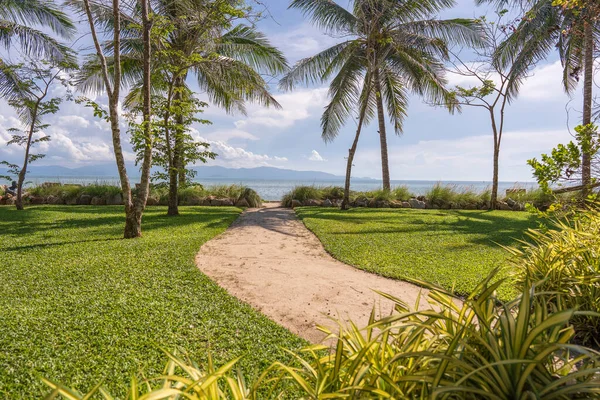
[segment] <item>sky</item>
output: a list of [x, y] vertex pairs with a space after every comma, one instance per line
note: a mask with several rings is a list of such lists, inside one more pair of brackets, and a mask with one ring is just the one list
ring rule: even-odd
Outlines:
[[[283, 108], [279, 110], [248, 104], [247, 115], [228, 115], [217, 107], [209, 106], [202, 117], [211, 120], [213, 125], [195, 125], [192, 134], [199, 139], [208, 141], [219, 156], [208, 164], [234, 168], [268, 166], [288, 169], [322, 171], [344, 176], [348, 150], [354, 137], [356, 122], [351, 118], [334, 142], [326, 143], [321, 139], [320, 118], [328, 99], [328, 86], [300, 87], [290, 93], [277, 90], [276, 80], [271, 79], [271, 87], [276, 98]], [[432, 107], [412, 96], [403, 134], [398, 137], [388, 125], [388, 139], [391, 179], [396, 180], [490, 181], [492, 176], [492, 137], [488, 114], [482, 108], [463, 108], [462, 113], [451, 115], [444, 109]], [[533, 180], [527, 160], [548, 152], [556, 145], [572, 140], [570, 133], [580, 118], [581, 96], [578, 91], [571, 99], [564, 92], [561, 85], [561, 64], [554, 56], [536, 67], [522, 89], [519, 98], [506, 109], [506, 124], [500, 159], [500, 181], [524, 182]], [[44, 132], [52, 137], [50, 142], [40, 144], [38, 151], [47, 155], [35, 165], [57, 165], [73, 167], [114, 163], [109, 124], [94, 117], [91, 110], [71, 102], [64, 102], [59, 113], [45, 119], [51, 126]], [[313, 26], [296, 10], [287, 10], [288, 0], [264, 0], [271, 16], [258, 22], [258, 29], [266, 33], [272, 43], [281, 49], [292, 64], [300, 59], [314, 54], [340, 40], [326, 35]], [[353, 176], [381, 179], [381, 168], [379, 138], [376, 123], [372, 123], [363, 130], [354, 164]], [[0, 160], [22, 162], [22, 148], [5, 145], [10, 138], [8, 129], [19, 124], [14, 113], [5, 102], [0, 101]], [[455, 8], [445, 11], [441, 17], [476, 17], [490, 12], [484, 7], [476, 7], [473, 0], [458, 0]], [[460, 76], [449, 76], [449, 86], [469, 84]], [[82, 50], [90, 44], [89, 38], [83, 37], [72, 46]], [[125, 146], [127, 159], [132, 162], [135, 158], [129, 146]], [[65, 89], [54, 88], [55, 96]], [[124, 132], [123, 143], [129, 141]], [[102, 103], [104, 98], [100, 96], [97, 101]]]

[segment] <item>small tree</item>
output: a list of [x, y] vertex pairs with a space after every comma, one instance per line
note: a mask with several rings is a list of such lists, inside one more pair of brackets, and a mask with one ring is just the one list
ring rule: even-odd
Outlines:
[[[556, 194], [577, 191], [587, 194], [590, 189], [600, 186], [599, 180], [600, 176], [600, 134], [597, 126], [590, 124], [575, 127], [575, 141], [571, 141], [566, 145], [560, 144], [549, 154], [542, 154], [540, 161], [535, 158], [528, 160], [528, 164], [533, 168], [533, 173], [544, 192]], [[573, 185], [580, 182], [584, 167], [583, 154], [590, 154], [590, 185]]]
[[[9, 105], [16, 110], [25, 127], [11, 128], [12, 138], [7, 144], [20, 146], [24, 148], [24, 159], [21, 166], [4, 161], [0, 163], [6, 165], [10, 173], [17, 176], [16, 208], [23, 211], [23, 186], [29, 164], [44, 157], [44, 154], [35, 154], [31, 151], [36, 144], [50, 141], [50, 136], [42, 132], [50, 126], [42, 123], [42, 118], [47, 115], [54, 114], [59, 110], [59, 106], [63, 99], [60, 97], [48, 98], [51, 87], [59, 82], [69, 89], [68, 81], [63, 75], [64, 69], [71, 69], [73, 65], [67, 64], [52, 65], [46, 62], [32, 61], [27, 63], [12, 66], [2, 65], [5, 74], [14, 77], [16, 83], [19, 87], [20, 95], [8, 101]], [[67, 90], [69, 97], [71, 93]]]
[[512, 30], [512, 22], [504, 23], [503, 19], [508, 10], [501, 10], [496, 12], [496, 18], [493, 22], [482, 16], [477, 20], [481, 25], [485, 33], [485, 43], [483, 47], [473, 49], [475, 56], [473, 60], [468, 62], [459, 54], [453, 54], [451, 73], [477, 80], [477, 84], [467, 87], [457, 86], [453, 92], [453, 100], [457, 105], [481, 108], [489, 114], [491, 128], [493, 136], [493, 165], [492, 188], [489, 208], [495, 210], [498, 198], [499, 172], [499, 158], [501, 143], [505, 125], [505, 111], [508, 104], [516, 98], [519, 85], [522, 79], [513, 80], [515, 64], [509, 63], [500, 65], [495, 58], [497, 50], [501, 44], [505, 41]]

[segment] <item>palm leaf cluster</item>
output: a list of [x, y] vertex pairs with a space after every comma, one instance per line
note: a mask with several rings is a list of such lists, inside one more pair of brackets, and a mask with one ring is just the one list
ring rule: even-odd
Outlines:
[[299, 61], [281, 81], [281, 88], [290, 89], [299, 84], [321, 84], [330, 82], [329, 101], [321, 118], [322, 136], [325, 141], [333, 141], [349, 118], [356, 114], [363, 116], [366, 125], [377, 116], [382, 146], [384, 185], [389, 187], [389, 176], [386, 177], [387, 163], [386, 125], [383, 118], [386, 112], [395, 132], [401, 135], [410, 95], [420, 96], [431, 102], [449, 104], [450, 109], [454, 108], [449, 91], [445, 88], [444, 61], [449, 58], [448, 47], [453, 44], [468, 46], [480, 45], [481, 37], [477, 24], [470, 19], [457, 19], [441, 20], [435, 17], [442, 10], [455, 5], [452, 0], [411, 0], [402, 2], [387, 0], [353, 0], [347, 9], [333, 1], [321, 0], [293, 0], [291, 7], [300, 10], [317, 26], [329, 33], [347, 39], [313, 56]]

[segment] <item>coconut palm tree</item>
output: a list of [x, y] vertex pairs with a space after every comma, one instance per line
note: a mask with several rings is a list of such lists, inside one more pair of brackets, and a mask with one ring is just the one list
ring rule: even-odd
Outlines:
[[281, 88], [292, 89], [297, 83], [312, 84], [322, 84], [330, 81], [329, 101], [321, 120], [323, 139], [327, 142], [334, 139], [345, 122], [354, 112], [358, 112], [358, 127], [354, 143], [349, 152], [346, 182], [346, 193], [343, 207], [347, 206], [351, 165], [363, 124], [377, 116], [381, 149], [383, 189], [390, 190], [390, 181], [385, 113], [387, 113], [396, 134], [401, 134], [410, 94], [415, 94], [435, 103], [448, 104], [451, 111], [455, 108], [450, 95], [445, 86], [443, 61], [448, 58], [448, 44], [475, 45], [480, 42], [480, 33], [475, 22], [468, 19], [439, 20], [434, 18], [435, 13], [454, 5], [454, 0], [353, 0], [348, 9], [330, 0], [294, 0], [289, 7], [301, 10], [317, 26], [329, 33], [346, 39], [314, 56], [299, 61], [281, 81]]
[[[577, 87], [583, 73], [583, 106], [582, 125], [592, 124], [593, 92], [593, 75], [596, 52], [600, 47], [600, 3], [596, 0], [575, 1], [571, 0], [477, 0], [478, 3], [492, 3], [500, 7], [510, 5], [522, 7], [524, 16], [511, 35], [498, 49], [496, 57], [500, 64], [515, 64], [511, 78], [511, 91], [515, 94], [532, 66], [546, 58], [557, 48], [563, 67], [563, 85], [566, 92], [571, 95]], [[591, 154], [583, 154], [581, 177], [583, 187], [588, 187], [591, 183]]]
[[[60, 38], [70, 38], [76, 31], [76, 27], [67, 15], [58, 8], [53, 2], [45, 0], [0, 0], [0, 45], [8, 50], [16, 44], [21, 48], [24, 54], [34, 57], [47, 57], [59, 62], [71, 56], [70, 49], [62, 44], [55, 38], [40, 29], [46, 28], [50, 30]], [[25, 86], [21, 83], [8, 62], [0, 57], [0, 97], [10, 100], [25, 96]]]
[[[264, 35], [251, 27], [234, 23], [231, 13], [237, 3], [233, 0], [208, 1], [204, 0], [153, 0], [151, 12], [173, 24], [159, 47], [170, 49], [159, 53], [168, 55], [157, 59], [154, 68], [162, 74], [154, 90], [161, 91], [171, 101], [177, 101], [177, 96], [188, 89], [188, 78], [193, 76], [210, 102], [228, 111], [245, 113], [245, 102], [256, 102], [265, 106], [280, 107], [269, 91], [262, 74], [274, 75], [283, 73], [288, 67], [284, 55], [271, 45]], [[139, 86], [141, 66], [141, 39], [136, 29], [125, 29], [122, 41], [123, 83], [132, 87]], [[179, 186], [184, 183], [185, 176], [184, 171], [183, 143], [176, 140], [171, 157], [169, 203], [169, 215], [178, 215], [177, 192]], [[98, 93], [104, 89], [97, 57], [90, 57], [82, 68], [81, 89]], [[96, 13], [97, 18], [109, 27], [111, 14], [100, 7]], [[132, 12], [123, 16], [123, 20], [135, 25], [138, 18], [133, 7]], [[176, 122], [183, 117], [172, 115]], [[81, 0], [70, 0], [70, 4], [76, 4]]]

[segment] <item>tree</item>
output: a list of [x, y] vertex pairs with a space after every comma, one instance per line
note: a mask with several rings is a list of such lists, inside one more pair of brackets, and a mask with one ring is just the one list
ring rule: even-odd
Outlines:
[[[76, 31], [76, 27], [67, 15], [58, 8], [53, 2], [44, 0], [0, 0], [0, 45], [8, 50], [17, 43], [26, 56], [52, 59], [57, 62], [69, 61], [73, 62], [74, 58], [70, 49], [45, 32], [38, 28], [44, 28], [48, 29], [61, 38], [70, 38]], [[28, 95], [19, 84], [19, 76], [13, 75], [15, 71], [7, 62], [0, 57], [0, 97], [11, 100]]]
[[46, 155], [32, 153], [33, 148], [36, 144], [50, 141], [50, 136], [42, 132], [50, 126], [42, 123], [42, 117], [58, 112], [62, 97], [47, 98], [53, 85], [59, 82], [68, 88], [68, 79], [62, 75], [67, 70], [74, 67], [68, 64], [53, 65], [47, 62], [32, 61], [25, 64], [9, 66], [4, 65], [2, 69], [11, 69], [4, 74], [13, 77], [21, 95], [9, 100], [9, 105], [16, 110], [25, 128], [11, 128], [12, 138], [7, 144], [14, 144], [24, 148], [24, 159], [21, 166], [4, 161], [0, 163], [9, 167], [9, 172], [18, 176], [17, 181], [16, 206], [17, 210], [23, 210], [23, 187], [29, 164], [44, 157]]
[[141, 237], [142, 217], [145, 208], [149, 190], [150, 172], [152, 161], [152, 138], [150, 122], [151, 100], [151, 83], [150, 79], [151, 67], [151, 51], [150, 38], [151, 24], [148, 0], [140, 0], [126, 5], [130, 9], [139, 7], [141, 14], [141, 24], [138, 28], [142, 33], [142, 97], [144, 144], [144, 155], [142, 163], [142, 171], [139, 189], [133, 197], [127, 171], [121, 141], [120, 121], [118, 108], [120, 99], [122, 79], [121, 50], [121, 0], [112, 0], [111, 16], [112, 34], [111, 44], [112, 52], [112, 62], [109, 66], [101, 40], [97, 33], [96, 25], [97, 21], [93, 14], [98, 8], [99, 3], [83, 0], [83, 11], [87, 19], [99, 63], [99, 67], [104, 87], [108, 97], [109, 111], [107, 112], [93, 102], [87, 100], [87, 105], [94, 108], [95, 115], [102, 117], [110, 123], [112, 136], [113, 148], [118, 169], [124, 199], [126, 220], [124, 232], [124, 238], [132, 238]]
[[283, 89], [291, 90], [298, 84], [322, 84], [331, 81], [329, 92], [330, 100], [321, 119], [322, 137], [326, 142], [334, 140], [348, 117], [358, 111], [358, 127], [353, 145], [349, 150], [344, 208], [347, 204], [352, 163], [363, 124], [367, 124], [377, 115], [381, 150], [383, 189], [391, 189], [385, 115], [386, 110], [396, 133], [401, 135], [408, 104], [409, 93], [415, 94], [434, 102], [450, 104], [450, 94], [445, 87], [443, 61], [448, 58], [448, 44], [474, 45], [480, 42], [480, 34], [474, 21], [466, 19], [441, 20], [433, 18], [434, 14], [453, 5], [453, 1], [433, 0], [400, 2], [389, 0], [355, 0], [351, 2], [350, 11], [332, 1], [324, 0], [294, 0], [289, 7], [301, 10], [314, 24], [330, 34], [347, 39], [311, 57], [299, 61], [280, 83]]
[[[162, 83], [156, 86], [170, 102], [176, 102], [187, 87], [188, 76], [194, 76], [210, 102], [230, 112], [238, 111], [245, 114], [245, 102], [252, 101], [267, 106], [281, 107], [269, 92], [267, 84], [261, 75], [265, 73], [273, 75], [283, 73], [287, 68], [287, 63], [282, 53], [271, 45], [264, 35], [252, 28], [235, 21], [248, 17], [250, 12], [239, 0], [189, 0], [179, 1], [159, 0], [155, 3], [155, 13], [172, 24], [172, 28], [166, 29], [166, 36], [154, 42], [157, 47], [156, 71], [161, 77]], [[125, 84], [135, 85], [139, 82], [140, 60], [140, 36], [135, 30], [128, 30], [124, 36], [122, 46], [124, 53], [123, 70]], [[185, 183], [185, 158], [183, 154], [183, 142], [177, 139], [183, 136], [176, 136], [172, 151], [172, 164], [170, 168], [169, 215], [178, 215], [177, 193], [179, 185]], [[104, 84], [101, 79], [99, 59], [89, 59], [83, 68], [84, 72], [81, 82], [82, 89], [90, 91], [102, 91]], [[96, 17], [108, 26], [113, 26], [112, 16], [106, 12], [106, 7], [98, 7]], [[124, 16], [133, 26], [140, 19], [134, 12]], [[173, 117], [177, 125], [182, 125], [182, 116], [175, 113]], [[81, 0], [70, 0], [75, 3]], [[168, 104], [165, 109], [171, 108]]]
[[[600, 3], [596, 0], [477, 0], [477, 3], [491, 2], [498, 4], [511, 4], [525, 8], [523, 17], [511, 35], [498, 49], [496, 57], [500, 65], [514, 64], [509, 93], [516, 93], [521, 83], [531, 67], [541, 60], [545, 59], [554, 48], [558, 49], [563, 67], [563, 85], [567, 93], [574, 93], [583, 71], [583, 106], [582, 125], [586, 126], [592, 123], [594, 53], [600, 44], [600, 37], [597, 33], [600, 29]], [[582, 163], [581, 184], [587, 188], [591, 183], [591, 154], [582, 153]], [[584, 188], [583, 195], [587, 194]]]
[[505, 23], [503, 19], [508, 11], [501, 10], [496, 13], [497, 17], [491, 21], [484, 16], [480, 17], [479, 21], [485, 33], [485, 46], [471, 50], [475, 55], [474, 59], [467, 61], [459, 54], [453, 54], [452, 67], [451, 72], [458, 75], [476, 80], [477, 84], [466, 87], [457, 86], [453, 92], [454, 97], [452, 101], [459, 105], [464, 106], [482, 108], [489, 114], [493, 137], [493, 173], [490, 209], [495, 209], [498, 197], [499, 169], [499, 157], [503, 132], [505, 125], [505, 116], [506, 106], [517, 97], [516, 89], [511, 90], [511, 78], [516, 64], [505, 62], [501, 64], [494, 58], [499, 47], [508, 37], [513, 27], [512, 21]]

